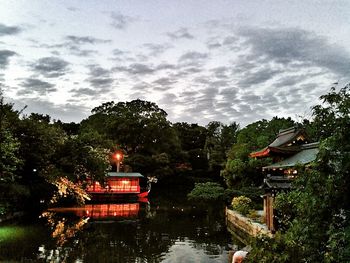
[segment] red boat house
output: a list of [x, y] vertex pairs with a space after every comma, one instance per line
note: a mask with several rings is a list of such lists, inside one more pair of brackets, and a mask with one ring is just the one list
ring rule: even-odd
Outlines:
[[140, 183], [140, 179], [144, 176], [139, 173], [133, 173], [113, 172], [109, 172], [106, 177], [104, 185], [102, 185], [96, 181], [89, 180], [86, 192], [93, 196], [104, 195], [112, 195], [116, 194], [120, 195], [129, 194], [139, 196], [143, 197], [148, 195], [148, 191], [141, 193]]

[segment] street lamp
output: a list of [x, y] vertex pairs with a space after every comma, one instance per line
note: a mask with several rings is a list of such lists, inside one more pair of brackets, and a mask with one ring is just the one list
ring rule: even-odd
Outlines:
[[123, 159], [123, 153], [121, 151], [117, 151], [113, 156], [113, 157], [116, 161], [117, 167], [117, 172], [119, 172], [120, 168], [120, 164]]

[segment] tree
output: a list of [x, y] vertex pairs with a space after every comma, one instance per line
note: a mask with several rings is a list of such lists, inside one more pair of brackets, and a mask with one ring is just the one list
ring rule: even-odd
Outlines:
[[22, 163], [22, 160], [18, 156], [19, 147], [19, 143], [18, 139], [14, 136], [10, 126], [11, 121], [16, 120], [17, 122], [19, 113], [13, 110], [13, 105], [5, 103], [0, 89], [0, 181], [9, 181], [14, 182], [15, 180], [17, 170]]
[[221, 170], [221, 175], [224, 179], [226, 183], [230, 188], [234, 188], [248, 186], [260, 186], [263, 181], [263, 177], [261, 173], [261, 168], [267, 165], [272, 161], [268, 158], [264, 159], [253, 159], [249, 158], [249, 153], [267, 146], [270, 143], [274, 140], [280, 129], [284, 129], [295, 125], [295, 122], [290, 118], [281, 118], [275, 117], [268, 121], [264, 119], [253, 123], [238, 131], [237, 136], [237, 141], [227, 153], [227, 160], [224, 169]]
[[110, 140], [126, 151], [127, 155], [125, 162], [132, 166], [135, 170], [140, 169], [144, 171], [153, 171], [158, 168], [152, 166], [155, 162], [146, 160], [151, 160], [152, 156], [156, 156], [162, 154], [166, 154], [169, 161], [169, 165], [175, 166], [176, 158], [181, 152], [180, 143], [176, 133], [167, 119], [167, 113], [161, 109], [154, 103], [141, 100], [134, 100], [130, 102], [120, 102], [116, 103], [112, 102], [105, 103], [100, 106], [93, 109], [90, 117], [82, 122], [82, 131], [91, 130], [95, 130], [105, 138]]
[[216, 121], [212, 121], [207, 126], [207, 136], [205, 146], [205, 148], [209, 162], [209, 168], [210, 170], [219, 172], [223, 167], [225, 163], [226, 157], [227, 152], [236, 141], [237, 132], [240, 126], [234, 122], [229, 125], [225, 125]]
[[181, 123], [177, 123], [173, 124], [173, 128], [174, 128], [181, 144], [182, 154], [183, 159], [178, 161], [182, 162], [190, 162], [192, 170], [207, 170], [208, 164], [207, 157], [204, 150], [207, 133], [206, 128], [198, 125], [199, 124], [190, 124], [183, 122]]

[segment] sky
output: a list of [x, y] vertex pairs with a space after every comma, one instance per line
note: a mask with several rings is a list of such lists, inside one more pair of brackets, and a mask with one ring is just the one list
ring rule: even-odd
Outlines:
[[227, 123], [236, 122], [243, 126], [261, 119], [270, 119], [275, 116], [297, 119], [311, 118], [311, 106], [321, 103], [318, 98], [338, 82], [337, 89], [350, 81], [350, 1], [312, 0], [305, 1], [227, 0], [174, 0], [170, 1], [136, 0], [36, 1], [6, 1], [0, 0], [0, 86], [7, 101], [13, 103], [18, 110], [27, 105], [25, 113], [34, 112], [48, 114], [54, 119], [59, 119], [65, 122], [79, 122], [90, 115], [92, 109], [108, 101], [122, 102], [140, 99], [154, 102], [168, 113], [168, 119], [172, 122], [187, 122], [205, 125], [212, 121]]

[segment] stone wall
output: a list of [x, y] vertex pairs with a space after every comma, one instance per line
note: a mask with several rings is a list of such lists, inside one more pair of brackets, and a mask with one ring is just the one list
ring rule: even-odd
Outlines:
[[268, 230], [266, 225], [260, 224], [256, 222], [255, 222], [248, 218], [243, 216], [237, 212], [233, 210], [226, 208], [226, 218], [228, 225], [231, 224], [236, 228], [241, 231], [251, 236], [255, 237], [262, 234], [267, 235], [271, 237], [273, 236], [271, 232]]

